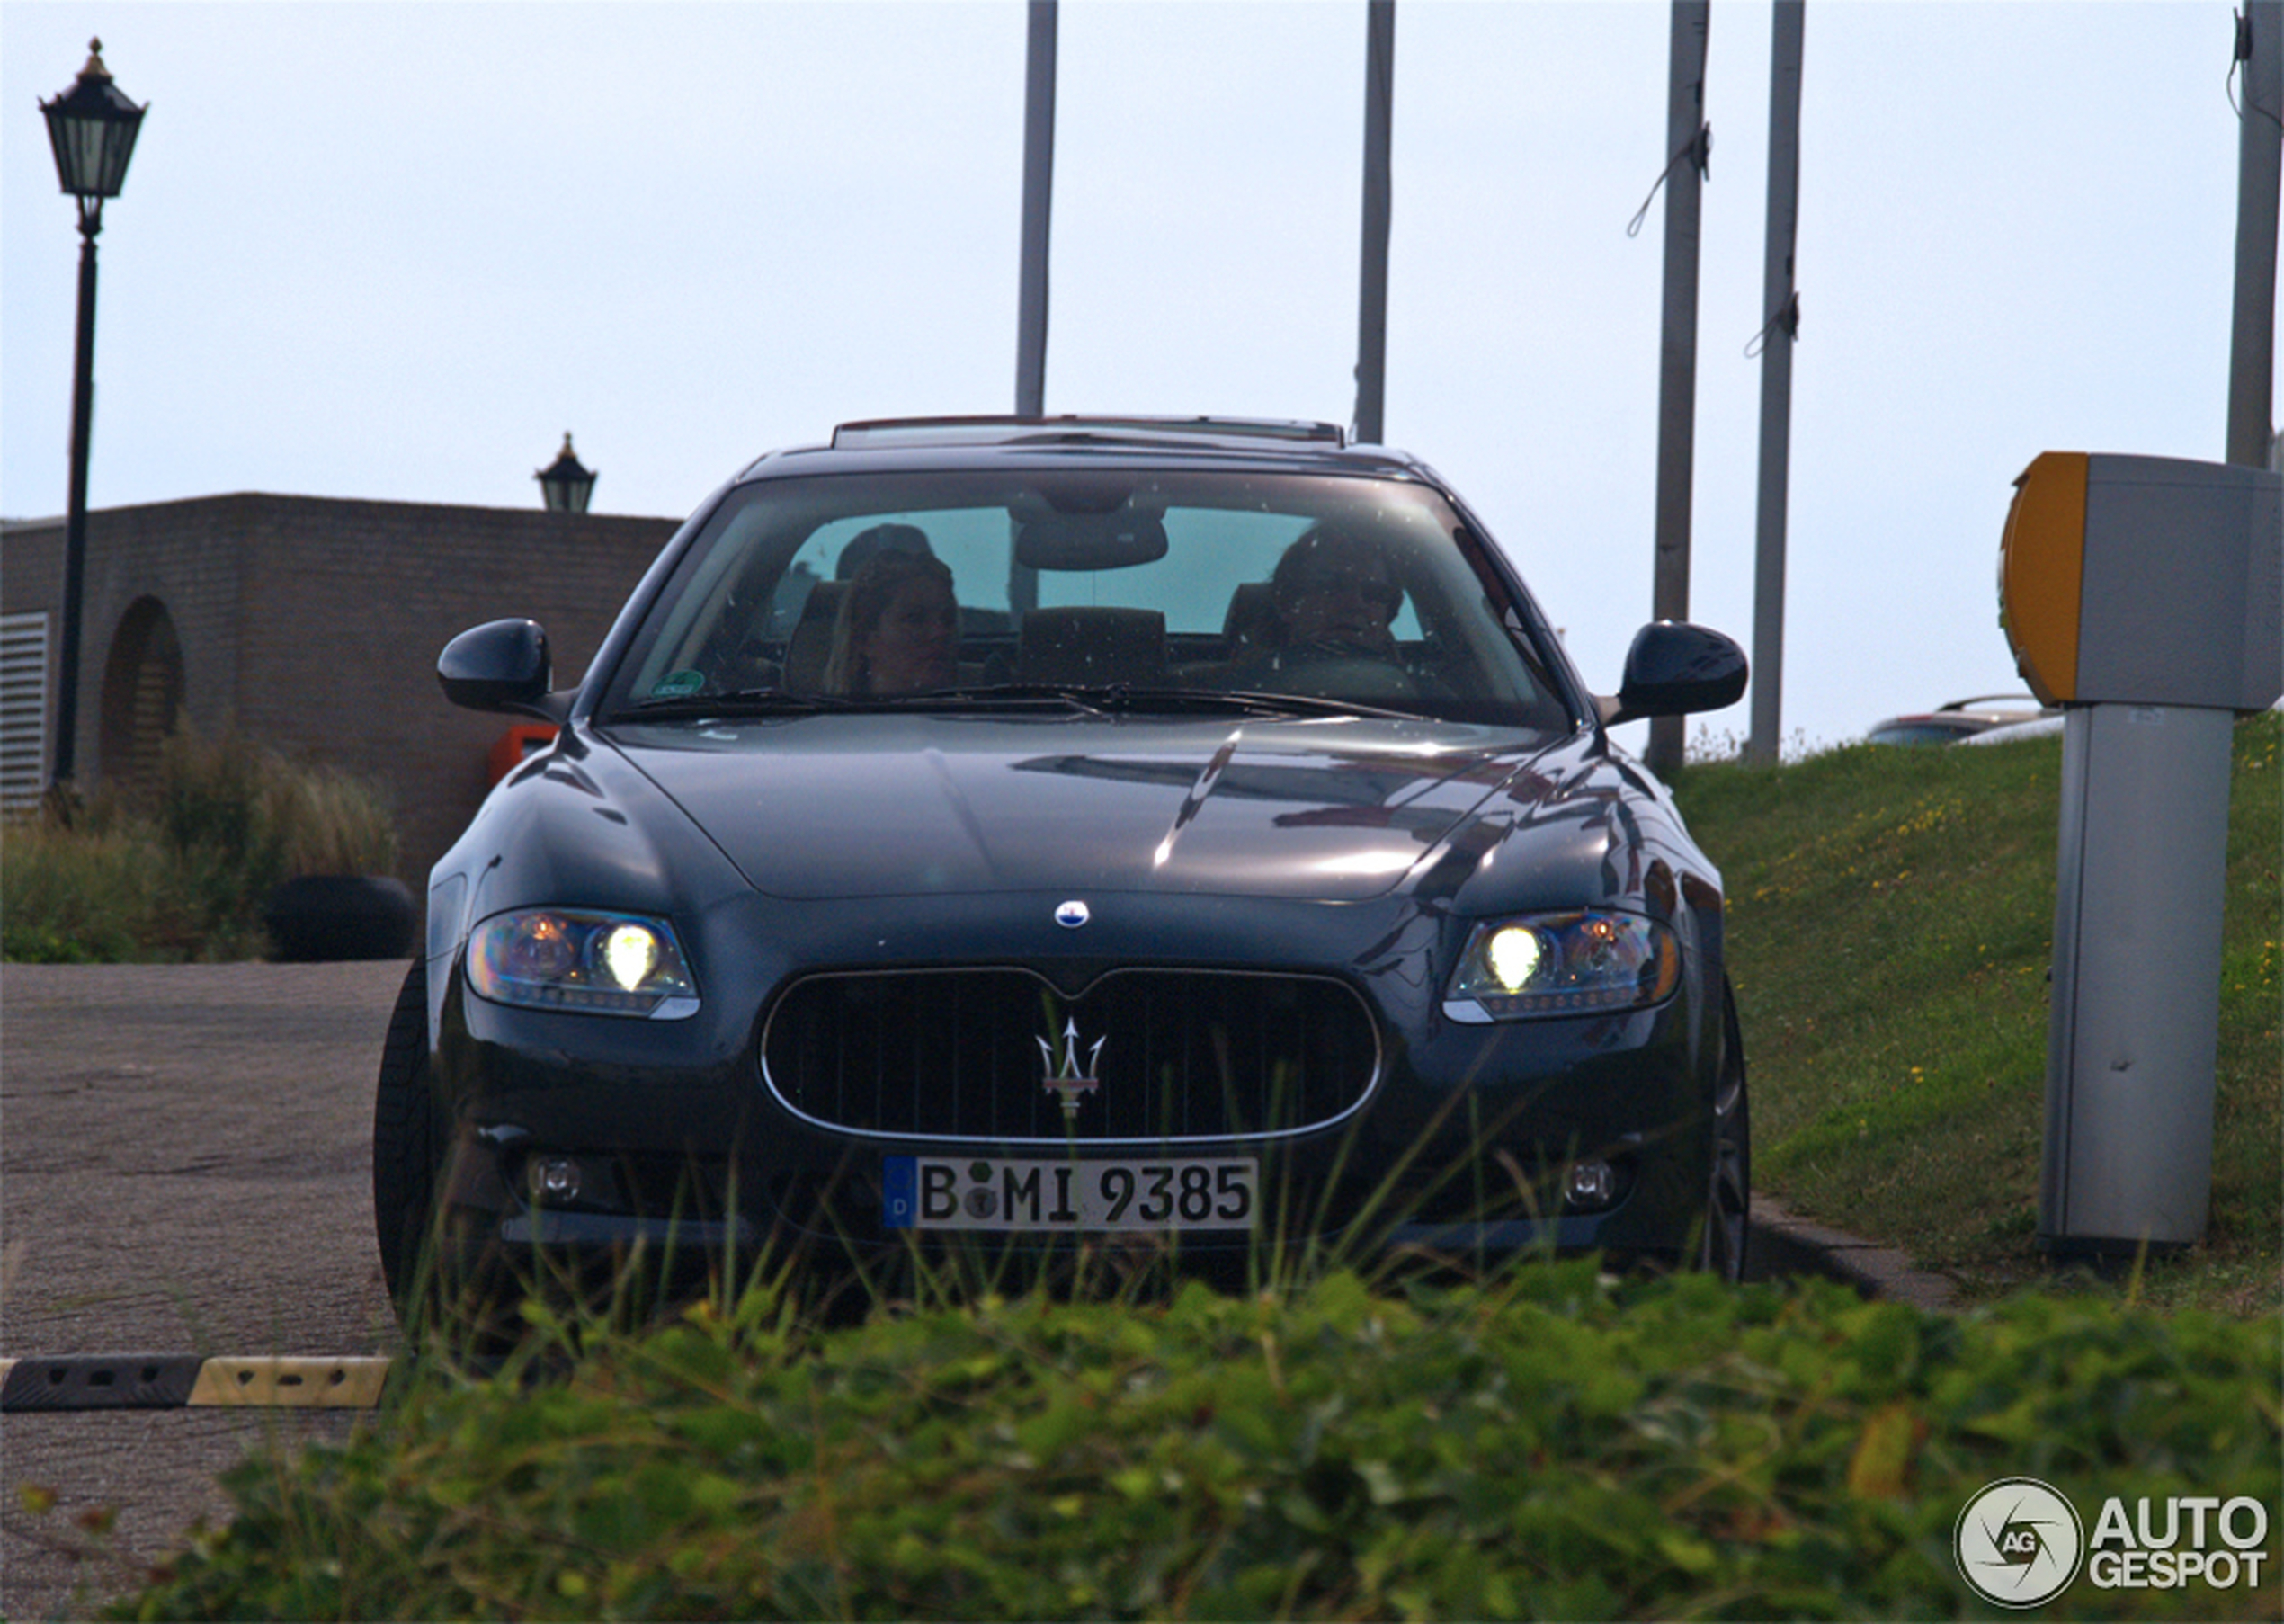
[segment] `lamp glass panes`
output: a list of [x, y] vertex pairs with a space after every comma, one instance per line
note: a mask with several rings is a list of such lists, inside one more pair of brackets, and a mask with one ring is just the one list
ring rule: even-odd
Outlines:
[[99, 40], [94, 40], [88, 62], [69, 91], [40, 105], [47, 122], [61, 190], [83, 200], [99, 201], [119, 195], [147, 107], [138, 106], [119, 91], [101, 59]]
[[533, 476], [541, 484], [544, 505], [548, 511], [585, 513], [598, 473], [581, 465], [574, 453], [571, 434], [567, 431], [562, 450], [555, 462]]

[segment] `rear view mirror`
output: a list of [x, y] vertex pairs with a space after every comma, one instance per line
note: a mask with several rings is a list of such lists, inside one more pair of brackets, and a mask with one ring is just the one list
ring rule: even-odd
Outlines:
[[1619, 696], [1597, 698], [1603, 723], [1609, 725], [1655, 717], [1684, 715], [1721, 709], [1739, 700], [1748, 680], [1748, 663], [1741, 647], [1722, 633], [1689, 623], [1660, 621], [1641, 628], [1629, 648]]
[[1027, 521], [1019, 527], [1015, 545], [1015, 562], [1025, 568], [1049, 571], [1086, 571], [1122, 568], [1154, 562], [1166, 556], [1169, 542], [1162, 520], [1155, 514], [1123, 507], [1106, 513], [1057, 512]]
[[560, 722], [569, 697], [559, 707], [551, 692], [551, 662], [547, 634], [537, 622], [521, 618], [490, 622], [453, 638], [438, 657], [437, 674], [447, 698], [452, 704], [472, 709], [529, 715]]

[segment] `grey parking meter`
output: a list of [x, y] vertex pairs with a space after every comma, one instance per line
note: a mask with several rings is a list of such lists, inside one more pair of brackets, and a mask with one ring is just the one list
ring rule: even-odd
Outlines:
[[2018, 479], [2000, 553], [2001, 620], [2024, 679], [2043, 701], [2065, 707], [2052, 987], [2039, 1234], [2049, 1254], [2094, 1256], [2183, 1246], [2200, 1239], [2208, 1221], [2232, 734], [2235, 714], [2268, 709], [2284, 692], [2284, 475], [2242, 466], [2132, 456], [2045, 452]]

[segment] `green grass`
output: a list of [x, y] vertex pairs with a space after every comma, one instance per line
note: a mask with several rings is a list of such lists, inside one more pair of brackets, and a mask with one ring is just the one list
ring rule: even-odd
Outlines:
[[155, 783], [140, 794], [100, 790], [84, 802], [67, 799], [9, 819], [0, 835], [0, 959], [21, 963], [216, 962], [262, 957], [269, 950], [261, 912], [269, 892], [282, 880], [306, 875], [388, 873], [397, 857], [394, 824], [377, 790], [334, 768], [296, 763], [234, 735], [210, 740], [186, 732], [168, 741]]
[[[1684, 769], [1674, 788], [1693, 834], [1722, 869], [1729, 902], [1729, 948], [1751, 1066], [1756, 1182], [1798, 1214], [1906, 1249], [1921, 1264], [1956, 1274], [1976, 1298], [2056, 1280], [2036, 1241], [2056, 876], [2061, 740], [2049, 738], [1991, 748], [1908, 750], [1851, 746], [1773, 769], [1705, 763]], [[2239, 1314], [2275, 1310], [2284, 1299], [2284, 1041], [2280, 1039], [2284, 782], [2280, 718], [2271, 712], [2236, 727], [2220, 999], [2211, 1219], [2205, 1244], [2180, 1258], [2155, 1261], [2121, 1287], [2162, 1306], [2197, 1305]]]

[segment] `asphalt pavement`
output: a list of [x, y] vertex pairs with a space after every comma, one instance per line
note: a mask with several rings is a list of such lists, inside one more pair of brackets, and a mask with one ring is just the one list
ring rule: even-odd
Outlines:
[[[356, 1361], [388, 1358], [400, 1349], [372, 1242], [369, 1151], [373, 1078], [403, 964], [0, 967], [0, 1359], [22, 1361], [133, 1354], [182, 1361]], [[12, 1411], [0, 1417], [0, 1618], [83, 1618], [138, 1581], [197, 1522], [219, 1521], [228, 1505], [214, 1477], [247, 1453], [346, 1436], [354, 1409], [203, 1408]], [[1901, 1253], [1795, 1219], [1771, 1203], [1755, 1200], [1754, 1274], [1827, 1273], [1868, 1292], [1938, 1309], [1949, 1304], [1949, 1281], [1913, 1271]], [[25, 1491], [55, 1503], [44, 1515], [28, 1509]]]
[[[0, 967], [0, 1357], [134, 1353], [313, 1356], [391, 1352], [396, 1336], [371, 1237], [369, 1152], [373, 1075], [403, 964]], [[247, 1451], [346, 1435], [353, 1411], [184, 1409], [0, 1415], [0, 1615], [11, 1620], [86, 1617], [106, 1597], [128, 1590], [197, 1520], [219, 1520], [228, 1504], [213, 1478]], [[79, 1522], [109, 1508], [117, 1520], [101, 1539]], [[52, 1491], [56, 1509], [34, 1516], [24, 1490]]]

